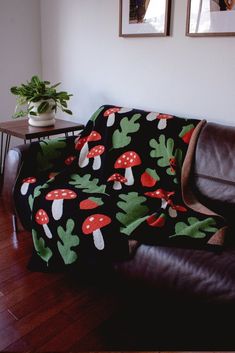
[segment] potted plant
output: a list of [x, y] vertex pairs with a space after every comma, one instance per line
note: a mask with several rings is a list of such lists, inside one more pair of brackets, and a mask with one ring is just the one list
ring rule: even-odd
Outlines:
[[48, 81], [43, 81], [37, 76], [33, 76], [30, 81], [27, 81], [27, 83], [16, 86], [10, 88], [11, 93], [17, 96], [17, 103], [13, 117], [16, 118], [28, 116], [29, 118], [29, 124], [33, 126], [41, 127], [54, 125], [55, 121], [55, 114], [58, 108], [64, 112], [68, 114], [72, 115], [72, 111], [67, 108], [67, 103], [72, 95], [64, 91], [57, 92], [56, 88], [62, 83], [57, 83], [53, 85]]

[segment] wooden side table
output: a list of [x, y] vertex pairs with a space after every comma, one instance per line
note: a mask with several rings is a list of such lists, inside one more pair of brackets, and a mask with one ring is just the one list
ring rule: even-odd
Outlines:
[[4, 173], [4, 169], [6, 156], [8, 152], [10, 144], [11, 136], [14, 136], [23, 139], [26, 144], [27, 140], [31, 143], [34, 138], [39, 140], [44, 137], [48, 137], [53, 135], [64, 134], [67, 136], [71, 133], [84, 129], [84, 125], [71, 122], [66, 120], [56, 119], [55, 125], [50, 127], [33, 127], [28, 124], [28, 119], [20, 119], [4, 122], [0, 122], [0, 130], [1, 134], [0, 139], [0, 185]]

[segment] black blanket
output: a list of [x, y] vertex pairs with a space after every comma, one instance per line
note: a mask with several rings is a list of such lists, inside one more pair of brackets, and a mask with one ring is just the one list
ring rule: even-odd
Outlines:
[[204, 123], [194, 119], [184, 119], [165, 114], [103, 105], [90, 119], [80, 137], [75, 138], [45, 141], [31, 145], [28, 160], [23, 166], [18, 178], [14, 193], [17, 210], [23, 222], [32, 232], [35, 251], [33, 257], [36, 269], [45, 268], [49, 270], [105, 256], [111, 260], [125, 258], [129, 253], [129, 240], [136, 240], [140, 243], [185, 246], [203, 248], [209, 245], [222, 245], [225, 227], [223, 219], [201, 205], [197, 202], [190, 206], [191, 191], [188, 184], [189, 180], [191, 159], [197, 136]]

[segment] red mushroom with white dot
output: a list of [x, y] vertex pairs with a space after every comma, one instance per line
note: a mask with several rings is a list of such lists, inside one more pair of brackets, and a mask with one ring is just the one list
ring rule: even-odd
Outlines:
[[28, 191], [29, 185], [34, 183], [36, 182], [36, 178], [34, 177], [28, 177], [24, 179], [23, 178], [22, 185], [20, 191], [22, 195], [26, 195]]
[[173, 117], [172, 115], [164, 114], [159, 114], [157, 117], [157, 119], [159, 119], [158, 125], [158, 129], [161, 130], [165, 129], [167, 125], [167, 120], [172, 119]]
[[157, 126], [159, 130], [162, 130], [166, 128], [167, 124], [167, 120], [173, 118], [173, 116], [168, 114], [163, 114], [154, 112], [150, 112], [146, 117], [146, 120], [151, 121], [158, 119], [159, 121]]
[[74, 156], [70, 156], [66, 158], [64, 162], [65, 162], [66, 166], [67, 165], [73, 164], [71, 163], [77, 158]]
[[87, 166], [89, 162], [89, 160], [87, 157], [87, 155], [89, 151], [88, 147], [88, 143], [94, 141], [99, 141], [101, 138], [101, 136], [97, 131], [93, 130], [86, 138], [86, 140], [82, 147], [81, 148], [80, 152], [78, 165], [82, 168]]
[[87, 137], [89, 136], [86, 136], [86, 137], [75, 139], [75, 149], [79, 151], [81, 150], [84, 145], [87, 141]]
[[104, 117], [108, 118], [107, 119], [107, 127], [113, 126], [113, 125], [115, 121], [115, 113], [120, 113], [118, 114], [126, 113], [132, 110], [132, 109], [127, 108], [114, 107], [107, 109], [104, 113]]
[[94, 243], [95, 247], [99, 250], [103, 250], [105, 246], [103, 236], [100, 229], [106, 226], [111, 223], [111, 218], [103, 214], [94, 214], [94, 215], [87, 217], [85, 221], [83, 222], [82, 229], [83, 233], [87, 235], [92, 234], [93, 236]]
[[150, 192], [146, 192], [145, 195], [154, 198], [161, 199], [161, 208], [165, 210], [170, 201], [170, 197], [174, 195], [176, 193], [174, 192], [169, 192], [162, 189], [157, 189], [157, 190]]
[[48, 238], [52, 238], [52, 234], [47, 224], [49, 223], [49, 218], [47, 214], [43, 209], [39, 209], [36, 214], [35, 217], [36, 222], [40, 225], [42, 225], [45, 233]]
[[113, 189], [116, 190], [121, 190], [122, 188], [122, 183], [126, 183], [127, 181], [127, 179], [120, 174], [119, 173], [115, 173], [109, 177], [107, 181], [111, 181], [115, 182], [113, 184]]
[[50, 191], [46, 196], [46, 200], [50, 201], [54, 201], [52, 203], [52, 213], [53, 217], [55, 220], [59, 220], [62, 216], [63, 212], [63, 204], [64, 200], [69, 200], [74, 199], [78, 196], [77, 195], [74, 191], [67, 189], [55, 189], [57, 190]]
[[94, 158], [93, 164], [92, 166], [93, 170], [97, 170], [100, 169], [101, 165], [101, 158], [100, 156], [104, 153], [105, 149], [105, 146], [101, 145], [96, 145], [98, 146], [93, 147], [89, 152], [87, 156], [88, 159]]
[[124, 184], [129, 186], [134, 184], [134, 179], [133, 175], [132, 168], [141, 164], [141, 160], [139, 156], [136, 152], [132, 151], [130, 151], [123, 153], [116, 161], [114, 167], [116, 169], [120, 168], [124, 168], [125, 170], [125, 177], [127, 180], [127, 182], [124, 182], [126, 183]]

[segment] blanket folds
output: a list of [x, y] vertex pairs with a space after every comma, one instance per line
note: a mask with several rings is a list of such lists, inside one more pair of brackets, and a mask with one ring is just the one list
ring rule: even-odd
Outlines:
[[103, 256], [111, 260], [125, 258], [129, 255], [128, 241], [135, 240], [140, 243], [184, 246], [204, 248], [211, 244], [222, 245], [225, 228], [223, 219], [198, 203], [191, 191], [189, 183], [193, 151], [197, 137], [204, 122], [194, 119], [183, 119], [171, 115], [106, 105], [99, 108], [93, 115], [80, 136], [75, 138], [45, 141], [31, 145], [28, 161], [23, 165], [17, 181], [14, 194], [17, 209], [24, 224], [31, 229], [35, 249], [33, 257], [38, 268], [43, 264], [46, 269], [59, 268], [79, 262], [93, 261]]

